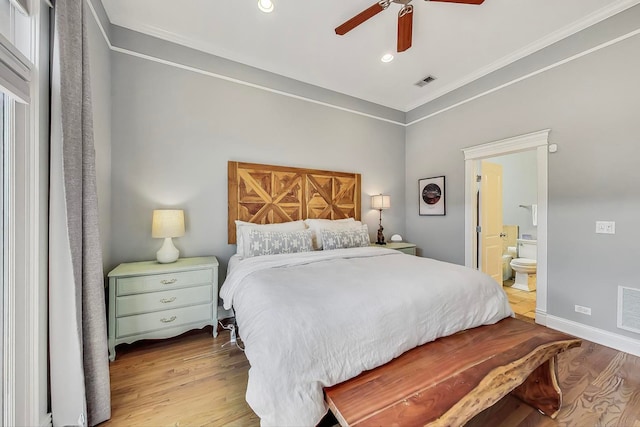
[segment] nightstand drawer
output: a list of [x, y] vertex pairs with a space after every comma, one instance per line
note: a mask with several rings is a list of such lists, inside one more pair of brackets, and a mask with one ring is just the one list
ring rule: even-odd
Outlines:
[[163, 264], [153, 261], [146, 261], [120, 264], [109, 273], [109, 321], [108, 334], [109, 360], [114, 361], [118, 343], [131, 343], [144, 339], [161, 339], [173, 337], [195, 328], [212, 327], [213, 336], [217, 337], [218, 269], [218, 260], [213, 256], [202, 257], [180, 258], [176, 262]]
[[374, 243], [371, 243], [371, 246], [384, 248], [396, 250], [403, 253], [410, 255], [416, 256], [416, 244], [411, 243], [407, 242], [389, 242], [385, 245], [378, 245]]
[[211, 283], [213, 279], [213, 273], [212, 269], [197, 270], [178, 272], [163, 274], [140, 276], [117, 279], [117, 296], [160, 291], [202, 284]]
[[121, 337], [148, 332], [161, 329], [177, 327], [183, 325], [200, 322], [206, 322], [212, 318], [212, 304], [205, 304], [194, 306], [181, 308], [131, 316], [124, 317], [116, 319], [117, 338]]
[[415, 246], [413, 247], [403, 248], [395, 249], [401, 252], [406, 254], [415, 256], [416, 254], [416, 250]]
[[116, 310], [116, 316], [119, 317], [161, 310], [166, 310], [189, 305], [204, 304], [208, 303], [212, 301], [212, 287], [208, 285], [187, 288], [170, 290], [160, 292], [139, 294], [117, 297]]

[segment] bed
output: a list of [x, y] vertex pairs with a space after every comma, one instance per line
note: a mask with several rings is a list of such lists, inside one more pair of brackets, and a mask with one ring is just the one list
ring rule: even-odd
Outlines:
[[[432, 341], [474, 328], [481, 330], [513, 315], [506, 296], [501, 287], [487, 275], [462, 266], [408, 255], [393, 250], [370, 246], [366, 225], [360, 223], [360, 175], [234, 162], [229, 162], [229, 242], [237, 243], [238, 253], [230, 261], [227, 277], [220, 291], [226, 309], [234, 307], [236, 319], [250, 365], [246, 399], [264, 426], [314, 426], [321, 420], [332, 401], [325, 401], [325, 390], [337, 385], [350, 385], [363, 375], [402, 360], [408, 350], [429, 346]], [[343, 425], [350, 425], [333, 404], [332, 409]], [[347, 401], [354, 402], [353, 392]]]

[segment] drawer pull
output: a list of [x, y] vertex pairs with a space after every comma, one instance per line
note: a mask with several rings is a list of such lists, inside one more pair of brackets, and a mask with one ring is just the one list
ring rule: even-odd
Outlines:
[[174, 296], [168, 299], [166, 298], [161, 299], [160, 302], [164, 304], [170, 303], [175, 301], [176, 299], [176, 297]]
[[166, 285], [171, 284], [173, 284], [177, 282], [177, 280], [178, 279], [174, 278], [169, 280], [166, 279], [162, 280], [161, 283]]
[[176, 320], [178, 318], [175, 316], [176, 315], [172, 316], [168, 319], [167, 318], [163, 318], [162, 317], [161, 322], [166, 323], [170, 323]]

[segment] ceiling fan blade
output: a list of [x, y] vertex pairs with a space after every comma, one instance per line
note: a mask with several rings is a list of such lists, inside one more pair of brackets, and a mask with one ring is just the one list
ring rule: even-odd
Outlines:
[[379, 3], [375, 3], [375, 4], [355, 16], [342, 24], [335, 29], [336, 34], [343, 35], [350, 31], [367, 20], [371, 18], [381, 12], [386, 8]]
[[405, 51], [411, 47], [412, 43], [412, 32], [413, 10], [413, 5], [405, 5], [400, 11], [398, 15], [398, 25], [397, 48], [397, 52], [401, 52]]
[[424, 0], [427, 1], [431, 1], [448, 2], [457, 3], [468, 4], [479, 5], [483, 3], [485, 1], [483, 0]]

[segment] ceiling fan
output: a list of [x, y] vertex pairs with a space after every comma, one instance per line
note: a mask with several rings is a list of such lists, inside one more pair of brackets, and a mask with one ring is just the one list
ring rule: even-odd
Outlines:
[[[337, 35], [343, 35], [389, 7], [392, 2], [403, 5], [398, 14], [398, 24], [397, 51], [402, 52], [410, 48], [412, 43], [412, 32], [413, 6], [410, 4], [412, 0], [381, 0], [376, 3], [334, 29]], [[434, 1], [458, 3], [471, 4], [477, 5], [482, 4], [485, 0], [424, 0], [427, 1]]]

